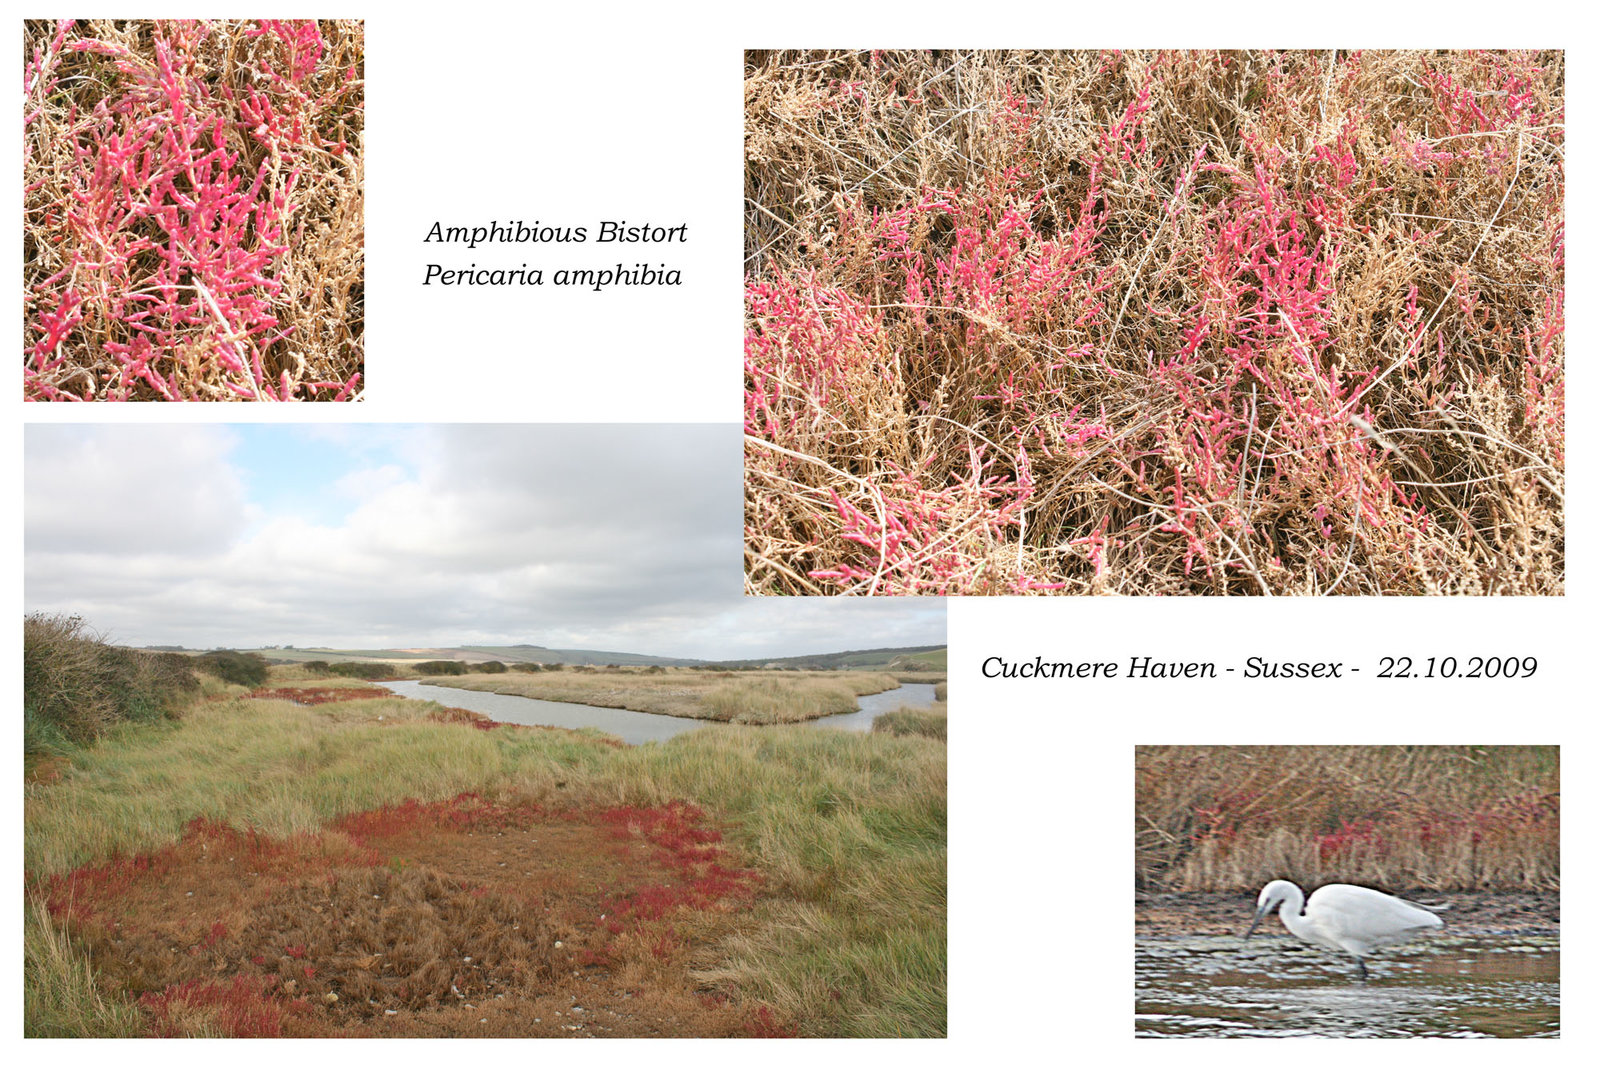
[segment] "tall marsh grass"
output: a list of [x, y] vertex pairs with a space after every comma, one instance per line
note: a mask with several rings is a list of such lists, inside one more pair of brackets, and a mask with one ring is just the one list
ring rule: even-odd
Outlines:
[[31, 1037], [139, 1037], [146, 1023], [134, 1002], [104, 995], [97, 987], [90, 959], [73, 945], [64, 931], [56, 926], [45, 904], [36, 898], [25, 905], [25, 940], [24, 1034]]
[[872, 722], [872, 732], [897, 736], [912, 735], [926, 737], [941, 741], [947, 740], [947, 712], [943, 707], [934, 709], [901, 708], [880, 715]]
[[1227, 890], [1254, 888], [1275, 877], [1313, 885], [1338, 880], [1393, 888], [1543, 890], [1560, 887], [1560, 760], [1557, 746], [1142, 746], [1136, 749], [1135, 852], [1137, 884], [1148, 889]]

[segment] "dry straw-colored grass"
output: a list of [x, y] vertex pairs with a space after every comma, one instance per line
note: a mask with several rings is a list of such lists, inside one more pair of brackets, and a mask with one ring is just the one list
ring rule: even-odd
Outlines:
[[1222, 890], [1254, 889], [1274, 878], [1289, 878], [1309, 887], [1333, 881], [1452, 890], [1515, 890], [1560, 888], [1560, 757], [1555, 746], [1142, 746], [1136, 749], [1135, 822], [1136, 882], [1145, 889]]
[[363, 225], [364, 39], [360, 20], [28, 20], [24, 37], [24, 398], [31, 400], [360, 400], [364, 362], [364, 252]]
[[1561, 594], [1564, 580], [1564, 55], [1559, 52], [991, 52], [939, 51], [748, 52], [746, 59], [746, 587], [753, 593]]

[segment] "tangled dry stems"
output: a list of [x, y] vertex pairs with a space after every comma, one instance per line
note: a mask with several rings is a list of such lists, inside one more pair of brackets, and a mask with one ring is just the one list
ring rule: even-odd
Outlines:
[[28, 20], [24, 26], [24, 398], [31, 400], [359, 400], [364, 360], [363, 213], [364, 45], [360, 21]]
[[1560, 52], [749, 52], [746, 64], [746, 588], [753, 593], [1561, 594], [1564, 580], [1564, 58]]
[[1140, 888], [1160, 890], [1254, 890], [1270, 879], [1284, 877], [1309, 886], [1334, 881], [1447, 889], [1557, 889], [1560, 883], [1560, 752], [1555, 746], [1140, 746], [1136, 748], [1135, 815], [1135, 879]]

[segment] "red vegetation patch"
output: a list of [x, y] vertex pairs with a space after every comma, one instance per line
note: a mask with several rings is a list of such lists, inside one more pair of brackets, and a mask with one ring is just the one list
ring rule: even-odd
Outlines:
[[459, 707], [445, 706], [430, 712], [428, 716], [429, 721], [465, 724], [481, 730], [493, 730], [505, 725], [495, 721], [483, 714]]
[[298, 704], [312, 706], [344, 701], [381, 698], [389, 694], [372, 688], [342, 687], [279, 687], [270, 689], [258, 689], [248, 695], [254, 699], [264, 699], [287, 700]]
[[500, 830], [525, 827], [548, 816], [539, 805], [506, 805], [490, 801], [476, 793], [466, 792], [448, 800], [426, 803], [411, 799], [343, 817], [330, 824], [332, 828], [361, 843], [426, 829], [479, 830]]
[[84, 866], [50, 880], [46, 886], [46, 903], [52, 915], [82, 922], [101, 912], [112, 912], [123, 898], [149, 883], [171, 879], [187, 871], [195, 890], [185, 889], [192, 898], [201, 886], [211, 889], [251, 881], [284, 884], [327, 869], [332, 864], [370, 864], [379, 862], [378, 854], [353, 847], [348, 839], [318, 835], [299, 835], [286, 839], [274, 839], [249, 828], [243, 830], [198, 817], [189, 823], [180, 842], [154, 852], [115, 857], [103, 864]]
[[493, 801], [471, 793], [432, 803], [409, 801], [342, 818], [322, 833], [278, 840], [197, 818], [174, 846], [73, 871], [45, 886], [48, 907], [93, 961], [104, 987], [138, 998], [155, 1036], [784, 1036], [784, 1027], [721, 994], [707, 995], [690, 976], [695, 945], [711, 944], [738, 924], [760, 878], [730, 861], [705, 813], [691, 805], [559, 811]]
[[767, 1005], [758, 1005], [751, 1017], [745, 1024], [746, 1036], [753, 1038], [795, 1038], [800, 1036], [798, 1028], [791, 1024], [782, 1024]]
[[24, 398], [31, 401], [356, 400], [361, 396], [363, 332], [360, 146], [364, 111], [360, 22], [155, 20], [25, 22]]
[[1560, 594], [1564, 586], [1564, 58], [1560, 52], [852, 51], [754, 53], [747, 56], [746, 537], [750, 592], [773, 594], [1117, 593], [1122, 594]]
[[[724, 866], [720, 832], [703, 825], [706, 814], [694, 805], [675, 801], [658, 808], [619, 807], [599, 813], [600, 821], [619, 839], [643, 838], [658, 849], [661, 857], [680, 877], [674, 883], [643, 886], [629, 896], [612, 901], [611, 915], [645, 921], [659, 919], [679, 909], [709, 909], [728, 899], [736, 901], [748, 899], [761, 879], [758, 872]], [[616, 917], [605, 921], [606, 928], [614, 934], [622, 931]]]
[[184, 1037], [206, 1032], [225, 1037], [279, 1037], [286, 1006], [268, 993], [268, 983], [237, 974], [228, 982], [189, 980], [173, 985], [159, 993], [144, 993], [139, 1002], [150, 1014], [150, 1035], [158, 1037]]

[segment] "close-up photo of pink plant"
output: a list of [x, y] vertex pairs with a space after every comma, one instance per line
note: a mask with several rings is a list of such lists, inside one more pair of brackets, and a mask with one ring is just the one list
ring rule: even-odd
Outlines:
[[31, 20], [24, 23], [23, 397], [29, 401], [357, 401], [364, 388], [364, 246], [363, 213], [364, 39], [360, 20]]
[[1168, 51], [772, 50], [745, 53], [745, 551], [747, 593], [785, 595], [1093, 594], [1098, 595], [1561, 595], [1564, 590], [1564, 53], [1557, 51]]

